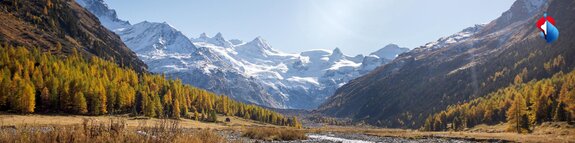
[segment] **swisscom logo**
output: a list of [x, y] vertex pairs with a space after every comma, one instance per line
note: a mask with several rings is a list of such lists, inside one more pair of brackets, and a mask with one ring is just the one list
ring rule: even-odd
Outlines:
[[547, 15], [547, 13], [545, 13], [542, 18], [537, 21], [536, 26], [540, 29], [542, 38], [544, 38], [545, 39], [547, 43], [551, 43], [557, 40], [559, 36], [559, 32], [556, 26], [555, 25], [555, 21], [552, 17]]

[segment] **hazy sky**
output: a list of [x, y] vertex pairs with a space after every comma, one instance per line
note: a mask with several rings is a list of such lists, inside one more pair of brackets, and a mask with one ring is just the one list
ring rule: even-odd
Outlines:
[[311, 49], [332, 49], [338, 46], [346, 55], [368, 54], [390, 43], [394, 43], [404, 47], [413, 48], [435, 40], [441, 37], [450, 35], [475, 24], [487, 23], [499, 16], [510, 7], [514, 0], [105, 0], [109, 6], [117, 11], [119, 17], [134, 24], [145, 20], [153, 22], [167, 22], [181, 31], [189, 37], [197, 37], [204, 32], [211, 36], [220, 31], [226, 39], [238, 39], [248, 42], [259, 36], [267, 40], [272, 47], [281, 51], [296, 53]]

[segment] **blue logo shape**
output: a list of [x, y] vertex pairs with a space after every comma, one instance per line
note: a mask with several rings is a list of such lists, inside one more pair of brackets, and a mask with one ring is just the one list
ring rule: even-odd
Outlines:
[[555, 21], [551, 16], [547, 16], [547, 13], [545, 13], [543, 17], [537, 21], [536, 26], [540, 29], [541, 33], [541, 37], [546, 40], [547, 43], [551, 43], [557, 40], [559, 36], [559, 31], [555, 25]]

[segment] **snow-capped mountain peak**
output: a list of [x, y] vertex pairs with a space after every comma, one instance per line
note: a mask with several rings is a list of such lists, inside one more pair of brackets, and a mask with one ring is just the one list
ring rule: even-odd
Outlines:
[[234, 47], [234, 49], [238, 54], [238, 55], [249, 59], [250, 57], [253, 58], [263, 58], [278, 54], [278, 52], [272, 49], [272, 48], [263, 38], [259, 37], [258, 37], [253, 40], [245, 44]]
[[341, 56], [343, 56], [343, 54], [339, 48], [340, 47], [336, 47], [332, 52], [332, 55]]
[[219, 46], [223, 47], [228, 48], [232, 47], [232, 45], [229, 41], [225, 40], [225, 39], [222, 34], [218, 32], [213, 38], [212, 36], [213, 43], [214, 43], [218, 46]]
[[223, 37], [222, 33], [218, 32], [213, 38], [219, 40], [225, 40]]
[[202, 33], [198, 38], [191, 38], [191, 41], [194, 42], [202, 42], [205, 44], [211, 44], [215, 46], [223, 47], [227, 48], [231, 48], [234, 44], [233, 44], [225, 39], [223, 35], [224, 34], [222, 34], [218, 32], [216, 35], [210, 38], [211, 37], [208, 37], [206, 33]]
[[[276, 108], [299, 108], [310, 109], [316, 107], [334, 93], [336, 89], [352, 79], [361, 75], [374, 68], [386, 63], [390, 60], [376, 56], [364, 56], [360, 55], [353, 57], [346, 56], [338, 47], [332, 50], [312, 50], [294, 54], [274, 50], [270, 44], [260, 36], [249, 42], [245, 43], [240, 40], [226, 40], [221, 32], [210, 38], [206, 33], [200, 34], [198, 38], [189, 38], [166, 22], [161, 23], [145, 21], [132, 25], [117, 18], [114, 10], [108, 8], [102, 0], [76, 0], [93, 13], [102, 21], [110, 19], [104, 26], [118, 34], [130, 49], [137, 53], [138, 57], [148, 65], [151, 73], [162, 73], [171, 78], [180, 78], [182, 82], [206, 89], [213, 92], [226, 95], [241, 101]], [[400, 53], [390, 53], [395, 55]]]
[[381, 58], [390, 59], [390, 60], [393, 59], [398, 56], [399, 53], [401, 53], [409, 51], [409, 49], [407, 48], [397, 46], [399, 45], [393, 44], [389, 44], [384, 47], [370, 54], [370, 55], [374, 55]]
[[330, 58], [329, 56], [329, 61], [331, 62], [335, 62], [343, 59], [344, 57], [345, 59], [345, 56], [337, 46], [331, 53]]
[[85, 8], [90, 10], [93, 14], [97, 16], [103, 26], [113, 31], [117, 29], [120, 29], [125, 27], [130, 26], [130, 22], [122, 20], [117, 18], [117, 15], [115, 10], [111, 9], [105, 4], [103, 0], [77, 0], [78, 4]]
[[262, 38], [258, 36], [259, 37], [257, 37], [253, 40], [247, 43], [246, 45], [253, 45], [262, 49], [263, 50], [273, 51], [270, 45]]
[[208, 39], [209, 38], [206, 33], [201, 33], [199, 39]]
[[209, 42], [209, 41], [211, 38], [204, 32], [205, 33], [201, 33], [198, 38], [191, 38], [189, 39], [193, 42]]
[[189, 54], [194, 52], [196, 48], [183, 34], [165, 22], [161, 23], [152, 22], [144, 21], [120, 30], [115, 31], [129, 47], [139, 55], [143, 55], [145, 53], [150, 54], [154, 53], [154, 56], [164, 56], [164, 54], [170, 53]]

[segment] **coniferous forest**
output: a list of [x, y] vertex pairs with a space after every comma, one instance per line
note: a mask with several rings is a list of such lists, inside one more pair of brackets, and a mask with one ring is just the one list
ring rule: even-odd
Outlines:
[[485, 124], [492, 125], [502, 123], [507, 123], [507, 130], [520, 133], [531, 132], [534, 127], [544, 122], [557, 121], [571, 121], [575, 120], [575, 70], [566, 74], [560, 72], [551, 78], [523, 83], [521, 75], [517, 75], [513, 84], [505, 88], [496, 91], [484, 97], [476, 99], [466, 103], [452, 106], [443, 111], [428, 117], [423, 127], [424, 130], [431, 130], [435, 131], [448, 130], [461, 130], [481, 124]]
[[230, 116], [235, 116], [278, 125], [302, 127], [295, 117], [291, 118], [285, 117], [280, 114], [258, 106], [241, 103], [233, 100], [223, 95], [219, 95], [184, 84], [179, 80], [167, 80], [164, 76], [145, 73], [140, 74], [131, 69], [121, 68], [113, 62], [107, 61], [94, 56], [89, 59], [82, 58], [75, 49], [67, 57], [52, 55], [51, 52], [63, 48], [59, 46], [45, 51], [40, 51], [36, 48], [13, 47], [8, 45], [2, 45], [0, 52], [0, 110], [16, 113], [56, 113], [86, 115], [107, 115], [122, 114], [141, 115], [160, 118], [187, 118], [205, 121], [215, 121], [217, 113]]

